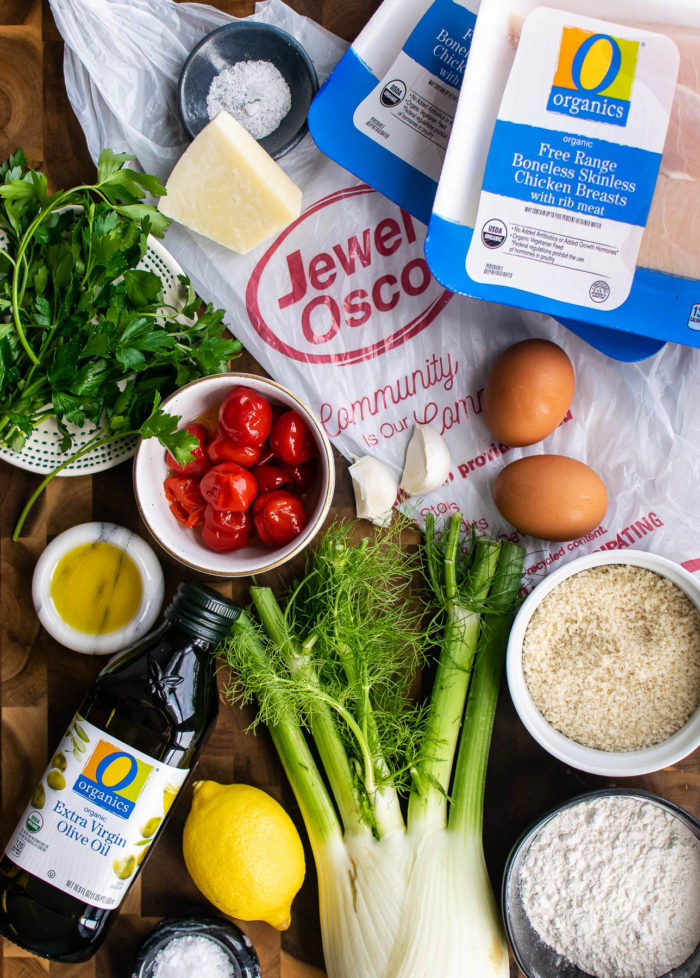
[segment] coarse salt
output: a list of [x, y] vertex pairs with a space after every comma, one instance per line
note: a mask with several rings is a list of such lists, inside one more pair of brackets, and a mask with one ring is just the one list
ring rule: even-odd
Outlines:
[[190, 978], [194, 975], [198, 974], [211, 978], [236, 978], [230, 956], [215, 942], [203, 936], [184, 936], [175, 938], [157, 952], [152, 971], [152, 978]]
[[260, 60], [248, 60], [229, 65], [213, 78], [207, 96], [207, 113], [210, 121], [221, 111], [229, 112], [255, 139], [262, 139], [275, 131], [291, 109], [292, 102], [290, 89], [282, 74], [272, 63]]

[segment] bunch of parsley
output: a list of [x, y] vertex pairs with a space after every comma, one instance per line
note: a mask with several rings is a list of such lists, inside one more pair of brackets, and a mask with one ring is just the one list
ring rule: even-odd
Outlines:
[[14, 533], [16, 540], [30, 507], [51, 478], [69, 463], [102, 444], [132, 435], [155, 436], [178, 460], [185, 461], [196, 441], [177, 425], [180, 420], [161, 411], [160, 401], [179, 387], [201, 376], [224, 371], [241, 347], [223, 328], [223, 311], [203, 305], [185, 276], [180, 276], [182, 303], [176, 307], [164, 305], [162, 281], [157, 274], [136, 267], [146, 252], [149, 235], [162, 237], [169, 222], [155, 207], [143, 202], [147, 193], [156, 198], [166, 193], [158, 178], [124, 167], [133, 157], [106, 149], [99, 158], [96, 182], [49, 195], [45, 175], [29, 167], [21, 149], [0, 166], [0, 443], [18, 452], [38, 422], [52, 415], [62, 436], [61, 450], [69, 453], [73, 441], [67, 425], [91, 425], [90, 441], [47, 477], [26, 506]]

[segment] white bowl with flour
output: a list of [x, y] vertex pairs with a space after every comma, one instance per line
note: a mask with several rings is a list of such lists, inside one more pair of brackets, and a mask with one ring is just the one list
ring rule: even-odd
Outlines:
[[675, 562], [643, 550], [595, 553], [573, 561], [547, 576], [522, 603], [509, 637], [506, 671], [511, 697], [522, 722], [536, 741], [552, 755], [573, 768], [608, 777], [630, 777], [657, 771], [683, 759], [700, 745], [700, 581]]

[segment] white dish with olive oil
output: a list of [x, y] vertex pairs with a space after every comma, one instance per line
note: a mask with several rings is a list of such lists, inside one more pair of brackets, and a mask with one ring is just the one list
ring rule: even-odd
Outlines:
[[68, 649], [88, 654], [108, 654], [126, 646], [144, 635], [155, 621], [163, 601], [164, 583], [161, 567], [151, 548], [133, 532], [111, 523], [94, 522], [77, 525], [61, 534], [44, 550], [35, 568], [32, 585], [33, 600], [38, 617], [49, 634]]

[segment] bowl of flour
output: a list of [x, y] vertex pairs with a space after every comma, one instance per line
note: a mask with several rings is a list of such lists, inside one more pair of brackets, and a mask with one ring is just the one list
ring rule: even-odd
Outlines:
[[695, 978], [700, 972], [700, 823], [684, 810], [651, 793], [634, 789], [606, 789], [576, 797], [543, 817], [520, 838], [508, 858], [503, 878], [502, 907], [507, 934], [518, 964], [528, 978]]
[[316, 71], [307, 53], [292, 35], [270, 24], [245, 20], [226, 24], [205, 36], [190, 53], [181, 72], [178, 88], [178, 108], [182, 125], [192, 139], [222, 110], [231, 114], [274, 159], [279, 159], [297, 145], [308, 131], [307, 122], [308, 109], [318, 88]]

